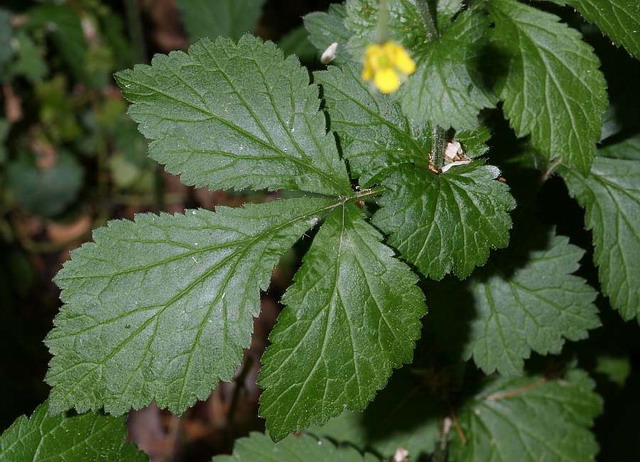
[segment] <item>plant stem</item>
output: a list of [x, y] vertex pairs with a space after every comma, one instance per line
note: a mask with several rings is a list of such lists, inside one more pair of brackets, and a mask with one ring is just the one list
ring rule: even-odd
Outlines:
[[[437, 125], [434, 124], [432, 128], [432, 146], [430, 154], [430, 165], [435, 171], [440, 171], [444, 163], [445, 135], [445, 130]], [[436, 25], [435, 18], [429, 5], [428, 0], [418, 0], [416, 3], [422, 18], [425, 28], [428, 41], [432, 41], [438, 39], [439, 35]]]
[[445, 137], [445, 131], [439, 126], [434, 124], [432, 128], [432, 146], [430, 156], [430, 163], [433, 167], [439, 171], [442, 167], [444, 163]]
[[376, 34], [376, 38], [379, 43], [382, 43], [386, 41], [388, 36], [389, 9], [388, 0], [380, 0], [379, 4], [378, 13], [378, 18]]
[[143, 31], [142, 21], [137, 2], [137, 0], [124, 0], [127, 18], [127, 23], [129, 36], [134, 48], [135, 56], [135, 63], [147, 62], [147, 54]]
[[434, 16], [432, 13], [427, 0], [418, 0], [416, 3], [424, 23], [428, 40], [431, 41], [437, 39], [439, 36]]

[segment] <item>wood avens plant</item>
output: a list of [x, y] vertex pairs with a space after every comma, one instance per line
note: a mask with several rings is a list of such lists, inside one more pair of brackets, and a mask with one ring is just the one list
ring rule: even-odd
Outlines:
[[[258, 381], [262, 391], [259, 413], [266, 421], [268, 437], [254, 434], [238, 446], [234, 460], [261, 460], [274, 450], [285, 460], [387, 460], [402, 447], [413, 461], [426, 454], [463, 461], [592, 460], [599, 449], [590, 428], [602, 405], [591, 378], [571, 358], [557, 359], [555, 368], [525, 368], [525, 359], [560, 353], [565, 340], [579, 341], [600, 324], [594, 288], [575, 273], [585, 252], [556, 231], [536, 222], [528, 204], [537, 191], [491, 163], [536, 168], [541, 182], [558, 173], [586, 213], [586, 227], [592, 230], [601, 292], [625, 319], [640, 318], [640, 143], [636, 135], [598, 150], [608, 95], [598, 56], [578, 31], [550, 12], [569, 12], [558, 5], [570, 4], [634, 57], [640, 57], [640, 11], [636, 0], [559, 0], [549, 3], [508, 0], [350, 0], [304, 18], [311, 40], [321, 53], [331, 46], [331, 65], [310, 74], [294, 56], [287, 57], [272, 43], [247, 35], [239, 39], [201, 39], [186, 52], [176, 51], [115, 75], [141, 133], [150, 140], [149, 155], [188, 185], [216, 189], [294, 191], [283, 199], [231, 208], [186, 210], [183, 214], [139, 214], [134, 221], [116, 220], [95, 231], [93, 241], [76, 250], [56, 278], [64, 304], [46, 341], [52, 356], [46, 382], [51, 386], [48, 413], [101, 411], [116, 417], [154, 402], [178, 415], [208, 396], [220, 381], [231, 381], [251, 340], [254, 317], [259, 316], [261, 296], [280, 257], [305, 235], [313, 240], [281, 304], [285, 305], [269, 338]], [[505, 119], [517, 137], [526, 139], [528, 156], [515, 158], [488, 148], [494, 125]]]

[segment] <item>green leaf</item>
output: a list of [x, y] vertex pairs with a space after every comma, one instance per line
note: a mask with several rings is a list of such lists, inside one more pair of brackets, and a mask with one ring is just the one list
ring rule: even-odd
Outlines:
[[484, 165], [480, 160], [468, 164], [455, 167], [442, 174], [435, 174], [429, 171], [412, 168], [401, 168], [382, 182], [391, 190], [378, 200], [381, 207], [373, 217], [373, 224], [390, 236], [388, 243], [399, 251], [404, 258], [426, 276], [438, 280], [451, 271], [460, 278], [466, 278], [476, 266], [484, 264], [488, 257], [490, 249], [505, 247], [509, 240], [509, 233], [512, 223], [509, 213], [516, 205], [505, 184], [496, 180], [500, 173], [496, 167]]
[[181, 10], [186, 28], [192, 42], [205, 37], [226, 37], [238, 40], [246, 33], [254, 32], [262, 12], [262, 7], [265, 0], [177, 0], [177, 6]]
[[86, 244], [74, 252], [56, 278], [64, 305], [54, 322], [55, 327], [45, 341], [53, 355], [46, 380], [52, 387], [51, 410], [57, 413], [74, 406], [79, 412], [104, 407], [107, 412], [117, 415], [153, 402], [178, 413], [207, 396], [220, 380], [229, 381], [242, 360], [242, 350], [249, 345], [254, 318], [260, 310], [259, 291], [267, 288], [271, 272], [281, 255], [321, 216], [337, 204], [326, 199], [305, 198], [278, 201], [238, 208], [219, 207], [215, 213], [204, 210], [192, 210], [183, 215], [139, 214], [134, 221], [117, 220], [94, 232], [95, 243]]
[[24, 33], [20, 33], [16, 35], [17, 50], [16, 48], [17, 58], [11, 69], [14, 76], [22, 75], [26, 77], [31, 83], [35, 84], [41, 81], [48, 73], [48, 67], [42, 56], [42, 52], [30, 37]]
[[392, 250], [380, 243], [381, 235], [362, 219], [359, 209], [350, 204], [333, 212], [318, 232], [300, 270], [283, 298], [286, 306], [269, 338], [272, 343], [265, 353], [259, 383], [264, 389], [261, 399], [260, 414], [267, 419], [267, 427], [273, 439], [280, 440], [290, 432], [303, 429], [313, 424], [323, 424], [346, 409], [361, 410], [386, 383], [393, 369], [411, 360], [415, 342], [420, 334], [420, 318], [426, 311], [423, 294], [415, 284], [417, 279], [407, 266], [394, 258]]
[[346, 411], [323, 426], [308, 428], [309, 433], [343, 444], [355, 446], [361, 451], [368, 450], [380, 455], [386, 460], [391, 460], [398, 447], [408, 450], [410, 460], [419, 460], [433, 451], [439, 438], [441, 414], [434, 404], [436, 400], [421, 381], [423, 377], [407, 372], [403, 369], [397, 372], [387, 386], [378, 395], [362, 414]]
[[11, 41], [13, 34], [13, 28], [11, 24], [11, 15], [9, 11], [3, 8], [0, 8], [0, 82], [6, 81], [11, 72], [8, 72], [9, 64], [11, 61], [14, 53], [13, 48], [11, 45]]
[[173, 52], [167, 56], [156, 55], [151, 66], [143, 65], [118, 73], [116, 77], [126, 98], [132, 102], [129, 114], [139, 125], [140, 131], [151, 140], [149, 155], [165, 165], [168, 171], [180, 175], [185, 185], [208, 186], [212, 189], [245, 188], [290, 189], [329, 194], [351, 194], [351, 189], [345, 166], [338, 154], [334, 136], [327, 133], [324, 114], [319, 111], [318, 86], [309, 85], [309, 75], [295, 57], [284, 58], [274, 44], [246, 35], [237, 44], [223, 37], [213, 41], [204, 38], [190, 48], [189, 53]]
[[471, 357], [484, 372], [490, 373], [496, 370], [503, 375], [522, 374], [525, 359], [529, 357], [532, 350], [540, 354], [557, 353], [561, 351], [565, 338], [574, 341], [586, 338], [590, 329], [600, 326], [597, 309], [593, 303], [597, 294], [582, 278], [572, 275], [579, 267], [579, 261], [585, 253], [581, 249], [568, 243], [568, 238], [561, 236], [548, 235], [539, 228], [528, 227], [526, 237], [523, 229], [515, 236], [509, 249], [496, 255], [483, 270], [476, 273], [467, 281], [447, 287], [441, 299], [441, 309], [451, 310], [450, 319], [458, 319], [469, 302], [462, 297], [455, 297], [450, 294], [469, 293], [474, 312], [470, 321], [468, 337], [465, 342], [463, 356], [467, 359]]
[[424, 123], [430, 121], [446, 129], [450, 127], [469, 130], [478, 127], [477, 114], [484, 108], [495, 107], [495, 98], [483, 85], [477, 76], [477, 65], [484, 47], [488, 44], [489, 21], [487, 17], [475, 11], [467, 11], [460, 14], [455, 22], [443, 36], [424, 47], [417, 59], [417, 67], [415, 75], [409, 77], [406, 83], [402, 86], [401, 93], [402, 106], [405, 113], [415, 121]]
[[336, 132], [340, 140], [343, 154], [348, 159], [353, 175], [360, 178], [361, 187], [372, 184], [401, 164], [410, 162], [427, 168], [431, 142], [428, 128], [421, 124], [413, 124], [402, 113], [399, 103], [392, 98], [370, 90], [360, 77], [356, 66], [352, 64], [345, 64], [342, 69], [332, 66], [326, 71], [316, 72], [314, 76], [317, 82], [322, 85], [332, 130]]
[[624, 387], [626, 381], [631, 373], [631, 363], [629, 357], [626, 356], [622, 357], [617, 357], [606, 355], [601, 355], [596, 358], [597, 362], [595, 372], [605, 375], [610, 381], [616, 384], [620, 387]]
[[595, 153], [595, 144], [600, 138], [601, 117], [607, 106], [606, 83], [598, 68], [600, 63], [592, 48], [583, 41], [579, 32], [559, 22], [558, 17], [513, 0], [493, 0], [488, 4], [495, 24], [494, 42], [510, 59], [508, 74], [499, 95], [504, 101], [503, 110], [518, 136], [531, 135], [532, 144], [550, 159], [560, 158], [562, 162], [587, 174]]
[[640, 3], [636, 0], [550, 0], [557, 4], [568, 5], [576, 9], [584, 16], [587, 21], [594, 23], [617, 44], [625, 47], [635, 58], [640, 59]]
[[23, 153], [15, 160], [9, 163], [7, 170], [7, 188], [26, 210], [37, 215], [52, 217], [61, 213], [75, 200], [83, 184], [84, 171], [76, 159], [69, 153], [63, 151], [58, 154], [55, 165], [50, 168], [40, 168], [36, 166], [32, 155]]
[[293, 435], [275, 444], [268, 436], [253, 431], [248, 437], [238, 439], [235, 443], [233, 455], [229, 456], [215, 456], [212, 462], [306, 462], [310, 461], [317, 462], [372, 462], [379, 460], [368, 454], [363, 456], [353, 448], [337, 448], [330, 442], [326, 440], [318, 440], [308, 435]]
[[327, 12], [314, 12], [304, 16], [304, 26], [309, 33], [309, 40], [321, 53], [330, 45], [335, 42], [339, 44], [337, 50], [335, 62], [341, 62], [350, 59], [346, 46], [351, 35], [351, 33], [344, 24], [344, 20], [346, 16], [345, 6], [341, 4], [331, 4]]
[[[587, 228], [592, 230], [595, 249], [594, 260], [597, 266], [603, 293], [609, 297], [612, 306], [617, 309], [626, 321], [635, 317], [640, 321], [640, 289], [637, 282], [637, 277], [640, 273], [640, 160], [631, 160], [597, 157], [590, 173], [587, 177], [569, 169], [563, 169], [562, 174], [566, 181], [570, 193], [586, 211], [585, 221]], [[608, 153], [614, 153], [619, 150], [621, 157], [628, 148], [627, 142], [607, 149]], [[639, 148], [636, 152], [636, 159], [640, 152]]]
[[30, 418], [21, 415], [0, 437], [0, 459], [4, 461], [18, 462], [97, 461], [113, 461], [132, 462], [149, 460], [145, 454], [139, 451], [133, 444], [126, 442], [127, 431], [124, 418], [109, 417], [90, 413], [71, 417], [47, 415], [48, 403], [46, 402], [36, 409]]
[[602, 410], [602, 400], [594, 391], [594, 383], [583, 370], [571, 370], [563, 379], [553, 380], [536, 377], [490, 379], [473, 400], [458, 414], [461, 426], [467, 439], [466, 445], [453, 435], [449, 461], [456, 462], [494, 461], [499, 462], [555, 462], [583, 462], [595, 459], [598, 448], [594, 435], [588, 430], [594, 419]]
[[605, 157], [615, 159], [631, 160], [640, 161], [640, 135], [637, 135], [620, 142], [598, 149], [598, 157]]
[[56, 5], [52, 4], [36, 6], [30, 10], [27, 27], [38, 32], [42, 30], [49, 32], [60, 55], [78, 79], [86, 83], [92, 84], [92, 77], [85, 64], [88, 48], [82, 28], [81, 17], [75, 9], [68, 4]]

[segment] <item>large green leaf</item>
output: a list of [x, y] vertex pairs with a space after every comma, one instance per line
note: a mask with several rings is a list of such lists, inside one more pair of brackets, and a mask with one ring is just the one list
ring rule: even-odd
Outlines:
[[79, 412], [104, 407], [108, 413], [121, 414], [132, 408], [139, 408], [152, 402], [178, 413], [207, 396], [220, 380], [230, 380], [242, 360], [242, 350], [249, 345], [253, 320], [260, 310], [259, 291], [267, 288], [271, 271], [282, 254], [335, 203], [325, 199], [305, 199], [285, 200], [237, 208], [218, 208], [216, 212], [192, 210], [183, 215], [138, 214], [135, 221], [115, 220], [94, 233], [95, 243], [86, 244], [74, 252], [56, 278], [64, 305], [54, 321], [55, 327], [45, 340], [53, 356], [46, 380], [51, 386], [51, 412], [59, 412], [74, 406]]
[[116, 75], [126, 98], [134, 103], [129, 112], [145, 136], [150, 139], [150, 156], [166, 165], [168, 171], [180, 175], [185, 184], [215, 188], [258, 188], [300, 190], [330, 194], [349, 194], [351, 190], [345, 166], [339, 157], [334, 136], [326, 132], [325, 116], [319, 111], [318, 88], [309, 84], [308, 73], [293, 56], [285, 59], [276, 45], [245, 35], [237, 44], [228, 39], [218, 38], [215, 42], [205, 38], [190, 48], [189, 53], [173, 52], [167, 56], [156, 55], [151, 66], [141, 65]]
[[391, 190], [378, 200], [381, 207], [373, 217], [373, 223], [390, 236], [388, 242], [409, 262], [414, 265], [426, 276], [438, 280], [451, 271], [461, 278], [467, 277], [477, 265], [482, 265], [488, 258], [490, 249], [502, 248], [508, 244], [511, 219], [508, 212], [516, 206], [506, 184], [496, 180], [500, 173], [496, 167], [484, 165], [480, 160], [469, 164], [455, 167], [440, 175], [410, 167], [402, 168], [382, 182]]
[[454, 24], [447, 30], [443, 36], [428, 44], [418, 55], [416, 72], [402, 87], [402, 105], [405, 113], [415, 121], [424, 123], [430, 121], [444, 128], [454, 127], [458, 129], [472, 129], [477, 127], [478, 123], [477, 115], [481, 109], [495, 106], [495, 98], [483, 85], [477, 75], [477, 67], [483, 48], [488, 44], [489, 22], [487, 17], [475, 11], [468, 11], [460, 14]]
[[579, 32], [559, 22], [558, 17], [513, 0], [492, 0], [489, 4], [491, 16], [495, 22], [494, 43], [510, 58], [508, 74], [499, 95], [504, 101], [503, 109], [518, 136], [531, 135], [531, 142], [543, 155], [551, 159], [559, 158], [566, 164], [587, 174], [595, 153], [595, 144], [600, 138], [601, 117], [607, 106], [606, 83], [598, 68], [600, 63], [592, 48], [583, 41]]
[[37, 462], [102, 461], [139, 462], [148, 460], [144, 453], [140, 452], [133, 444], [126, 442], [127, 433], [125, 419], [89, 413], [72, 417], [48, 415], [48, 403], [46, 402], [36, 409], [30, 418], [21, 415], [0, 437], [0, 460], [11, 462]]
[[410, 162], [427, 168], [431, 143], [427, 126], [412, 124], [402, 112], [399, 103], [392, 98], [370, 90], [360, 77], [358, 69], [352, 64], [345, 64], [342, 69], [331, 67], [326, 71], [316, 72], [314, 75], [317, 82], [322, 85], [326, 106], [330, 119], [331, 128], [339, 137], [344, 155], [349, 161], [353, 176], [359, 177], [362, 186], [376, 182], [399, 164]]
[[[586, 176], [568, 169], [562, 171], [570, 192], [586, 210], [586, 227], [592, 230], [595, 249], [594, 260], [599, 270], [599, 276], [603, 293], [609, 297], [612, 306], [617, 309], [625, 320], [635, 317], [640, 321], [640, 288], [637, 281], [640, 270], [640, 144], [636, 139], [634, 144], [630, 140], [608, 148], [603, 153], [623, 157], [618, 159], [614, 158], [596, 158], [590, 174]], [[633, 157], [633, 146], [635, 146], [635, 160], [626, 160]]]
[[235, 40], [239, 39], [246, 33], [254, 32], [261, 14], [263, 5], [265, 0], [177, 0], [177, 5], [182, 13], [185, 26], [192, 42], [207, 37], [215, 38], [219, 36], [231, 38]]
[[563, 379], [551, 380], [540, 377], [508, 378], [495, 378], [490, 380], [458, 414], [462, 429], [467, 439], [465, 445], [454, 432], [449, 461], [456, 462], [494, 461], [499, 462], [582, 462], [594, 460], [598, 447], [593, 434], [589, 430], [594, 418], [602, 411], [602, 401], [594, 391], [594, 383], [583, 370], [571, 370]]
[[468, 329], [462, 350], [465, 358], [473, 357], [476, 364], [488, 374], [496, 370], [503, 375], [513, 375], [522, 373], [525, 358], [529, 357], [532, 350], [540, 354], [557, 353], [561, 351], [565, 338], [574, 341], [586, 338], [588, 330], [599, 326], [598, 312], [593, 303], [597, 294], [582, 278], [572, 275], [579, 267], [579, 261], [584, 253], [581, 249], [568, 243], [567, 237], [550, 235], [540, 228], [527, 227], [525, 237], [523, 228], [516, 233], [509, 248], [499, 253], [488, 263], [487, 267], [477, 272], [468, 281], [447, 284], [440, 290], [436, 290], [437, 310], [446, 310], [447, 319], [451, 322], [467, 323], [465, 313], [470, 311]]
[[308, 432], [320, 437], [327, 438], [339, 443], [355, 446], [361, 451], [368, 450], [380, 455], [389, 461], [399, 447], [407, 450], [411, 461], [417, 461], [433, 451], [439, 438], [442, 414], [435, 404], [439, 401], [430, 393], [424, 382], [424, 377], [404, 369], [397, 372], [391, 380], [368, 406], [364, 412], [357, 413], [346, 411], [323, 426], [309, 428]]
[[623, 46], [633, 55], [640, 60], [640, 3], [636, 0], [550, 0], [556, 3], [569, 5], [577, 10], [589, 21], [595, 24], [617, 44]]
[[317, 234], [301, 268], [283, 299], [286, 306], [270, 336], [271, 344], [265, 354], [259, 383], [265, 389], [261, 398], [260, 414], [266, 418], [270, 435], [278, 441], [290, 432], [303, 429], [312, 424], [322, 424], [346, 409], [361, 410], [386, 383], [393, 369], [411, 360], [415, 342], [420, 333], [420, 317], [425, 313], [424, 296], [415, 284], [417, 279], [407, 266], [394, 258], [393, 251], [380, 242], [381, 235], [362, 219], [360, 211], [353, 204], [334, 210]]
[[254, 432], [250, 436], [237, 440], [234, 447], [233, 455], [214, 457], [212, 462], [333, 462], [373, 462], [379, 460], [368, 454], [362, 455], [353, 448], [337, 448], [330, 442], [326, 440], [318, 440], [308, 435], [293, 435], [279, 442], [275, 443], [266, 435]]

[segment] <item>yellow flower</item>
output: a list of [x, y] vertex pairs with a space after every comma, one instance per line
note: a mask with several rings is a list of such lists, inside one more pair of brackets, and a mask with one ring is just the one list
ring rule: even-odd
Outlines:
[[396, 43], [388, 41], [381, 44], [374, 44], [367, 46], [364, 55], [364, 65], [362, 73], [362, 79], [367, 82], [372, 81], [379, 91], [386, 94], [392, 93], [396, 91], [405, 77], [415, 72], [415, 63], [409, 55], [404, 47]]

